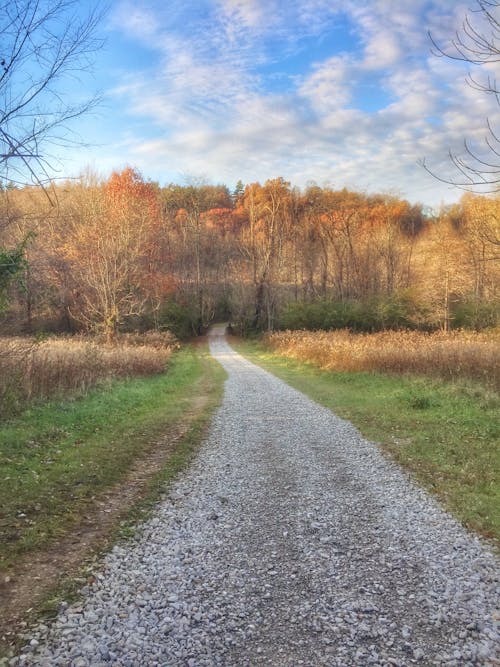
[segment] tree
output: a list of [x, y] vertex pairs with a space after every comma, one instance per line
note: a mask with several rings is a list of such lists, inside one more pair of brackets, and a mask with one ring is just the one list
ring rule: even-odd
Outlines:
[[255, 306], [252, 326], [256, 328], [273, 330], [276, 307], [276, 288], [284, 257], [284, 247], [290, 227], [290, 207], [291, 193], [290, 184], [281, 177], [265, 181], [264, 187], [257, 183], [247, 185], [244, 194], [243, 205], [248, 215], [248, 228], [242, 236], [244, 254], [248, 256], [251, 264], [252, 279], [255, 292]]
[[[74, 104], [65, 103], [61, 82], [69, 77], [73, 77], [89, 67], [91, 54], [102, 45], [94, 36], [101, 15], [93, 8], [82, 18], [80, 0], [0, 0], [0, 187], [33, 182], [40, 185], [48, 180], [48, 171], [54, 158], [48, 155], [49, 145], [60, 145], [68, 139], [68, 122], [92, 108], [96, 101], [95, 97]], [[24, 253], [28, 236], [14, 248], [0, 247], [0, 295], [5, 298], [7, 284], [26, 267]]]
[[[469, 73], [467, 83], [473, 88], [487, 95], [493, 95], [500, 107], [500, 87], [496, 79], [489, 74], [492, 64], [500, 62], [500, 19], [499, 15], [500, 3], [496, 0], [476, 0], [476, 8], [466, 15], [460, 31], [456, 32], [448, 47], [439, 46], [430, 34], [435, 55], [467, 63], [487, 70], [486, 78], [482, 79]], [[424, 159], [422, 163], [425, 169], [440, 181], [473, 191], [490, 192], [498, 192], [500, 188], [500, 136], [489, 118], [486, 121], [486, 135], [484, 139], [484, 146], [480, 147], [464, 139], [464, 151], [462, 155], [450, 151], [449, 156], [452, 164], [458, 172], [457, 177], [449, 179], [438, 174], [428, 168]]]
[[245, 187], [241, 179], [239, 179], [236, 184], [235, 188], [232, 193], [231, 196], [235, 206], [237, 206], [242, 200], [244, 193]]
[[108, 339], [112, 339], [119, 325], [132, 316], [142, 316], [151, 302], [151, 294], [158, 290], [158, 278], [156, 274], [154, 256], [160, 218], [159, 196], [154, 185], [143, 180], [139, 173], [129, 167], [119, 173], [113, 173], [104, 185], [94, 181], [80, 184], [75, 190], [71, 207], [67, 214], [66, 224], [57, 253], [69, 262], [73, 279], [77, 312], [73, 313], [78, 319], [87, 324], [99, 327]]
[[49, 146], [68, 142], [68, 122], [88, 111], [96, 102], [96, 97], [74, 103], [65, 102], [61, 83], [71, 78], [76, 79], [81, 72], [89, 68], [92, 54], [102, 45], [94, 35], [102, 15], [94, 8], [82, 17], [80, 0], [0, 0], [0, 180], [10, 180], [19, 183], [34, 182], [40, 184], [48, 178], [48, 171], [54, 158], [49, 155]]
[[498, 288], [500, 277], [500, 199], [496, 197], [482, 197], [468, 193], [463, 196], [459, 205], [452, 208], [450, 212], [450, 218], [461, 240], [463, 248], [461, 255], [463, 267], [463, 273], [469, 277], [470, 282], [469, 293], [474, 299], [478, 301], [495, 299], [498, 295]]
[[193, 316], [192, 321], [193, 333], [200, 333], [213, 317], [217, 298], [215, 285], [224, 274], [227, 261], [221, 250], [225, 243], [222, 233], [215, 233], [215, 229], [222, 232], [231, 219], [232, 199], [227, 187], [222, 185], [209, 185], [193, 178], [190, 184], [184, 185], [170, 185], [162, 190], [164, 214], [168, 220], [174, 258], [173, 267], [175, 273], [178, 296], [189, 308]]
[[23, 216], [18, 207], [11, 200], [11, 191], [14, 189], [10, 187], [2, 187], [0, 190], [0, 313], [4, 310], [7, 303], [7, 297], [9, 286], [19, 277], [26, 266], [25, 255], [26, 246], [30, 238], [30, 234], [24, 233], [21, 239], [12, 237], [8, 232], [9, 228]]

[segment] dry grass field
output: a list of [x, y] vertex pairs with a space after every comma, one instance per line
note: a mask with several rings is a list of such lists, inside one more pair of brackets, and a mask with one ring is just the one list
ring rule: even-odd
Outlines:
[[371, 334], [353, 334], [346, 330], [336, 331], [288, 331], [269, 334], [266, 338], [266, 343], [275, 353], [305, 362], [310, 362], [323, 369], [342, 372], [361, 371], [430, 376], [451, 380], [462, 379], [474, 379], [496, 390], [500, 389], [500, 330], [481, 333], [463, 331], [427, 333], [411, 331], [389, 331]]
[[154, 374], [163, 372], [172, 353], [177, 346], [175, 339], [169, 332], [162, 334], [155, 333], [122, 335], [111, 345], [98, 340], [81, 337], [66, 337], [50, 338], [40, 342], [18, 337], [0, 338], [0, 417], [12, 414], [33, 401], [49, 399], [55, 397], [79, 394], [105, 380]]

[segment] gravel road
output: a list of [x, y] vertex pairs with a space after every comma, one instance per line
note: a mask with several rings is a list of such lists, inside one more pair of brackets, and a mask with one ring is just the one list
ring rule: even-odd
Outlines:
[[224, 399], [198, 457], [131, 542], [116, 547], [108, 554], [95, 584], [85, 588], [83, 602], [62, 609], [55, 623], [32, 633], [22, 654], [10, 661], [10, 665], [121, 666], [277, 666], [450, 665], [499, 665], [498, 602], [498, 560], [475, 538], [471, 536], [349, 424], [235, 353], [223, 339], [220, 328], [211, 335], [211, 351], [229, 373]]

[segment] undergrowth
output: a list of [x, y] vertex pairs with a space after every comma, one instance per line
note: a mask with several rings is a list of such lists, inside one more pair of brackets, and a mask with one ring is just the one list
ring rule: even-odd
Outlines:
[[275, 332], [264, 338], [267, 346], [280, 355], [315, 364], [322, 369], [343, 372], [362, 371], [390, 373], [398, 375], [405, 374], [439, 377], [449, 380], [468, 379], [476, 380], [496, 390], [500, 390], [500, 329], [481, 333], [466, 331], [425, 333], [414, 331], [386, 331], [370, 334], [354, 334], [347, 330], [334, 331], [295, 331]]
[[173, 352], [178, 346], [174, 337], [170, 333], [158, 334], [150, 333], [136, 335], [122, 335], [111, 344], [95, 339], [80, 337], [56, 337], [43, 340], [26, 338], [0, 338], [0, 420], [22, 411], [29, 404], [59, 396], [82, 394], [100, 383], [121, 378], [152, 375], [163, 372]]

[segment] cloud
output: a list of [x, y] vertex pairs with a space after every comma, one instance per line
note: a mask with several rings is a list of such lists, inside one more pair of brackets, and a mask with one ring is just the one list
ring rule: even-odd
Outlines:
[[219, 4], [223, 15], [227, 18], [228, 22], [251, 29], [258, 28], [262, 28], [264, 22], [271, 23], [274, 12], [269, 12], [269, 2], [266, 10], [262, 2], [258, 0], [220, 0]]
[[298, 94], [307, 99], [316, 114], [322, 115], [332, 110], [343, 107], [350, 102], [352, 97], [353, 77], [353, 68], [349, 58], [345, 56], [335, 56], [320, 64], [313, 66], [313, 71], [298, 88]]
[[402, 53], [402, 48], [397, 38], [390, 31], [385, 31], [372, 36], [366, 40], [365, 53], [365, 57], [362, 66], [368, 70], [383, 69], [393, 66], [400, 61]]
[[129, 37], [134, 38], [146, 43], [153, 38], [156, 38], [160, 30], [160, 22], [154, 12], [145, 7], [138, 7], [131, 2], [126, 1], [119, 4], [114, 10], [111, 15], [111, 27], [122, 32]]
[[[400, 190], [412, 199], [424, 198], [431, 203], [451, 194], [417, 165], [420, 157], [438, 165], [445, 161], [448, 149], [459, 150], [466, 135], [480, 141], [485, 129], [484, 118], [494, 111], [494, 101], [465, 86], [463, 66], [432, 55], [427, 30], [441, 39], [459, 26], [461, 15], [455, 0], [370, 0], [362, 4], [354, 0], [292, 0], [285, 6], [276, 0], [191, 0], [167, 9], [157, 0], [147, 0], [138, 7], [127, 2], [117, 5], [112, 24], [132, 45], [135, 41], [153, 51], [154, 57], [146, 68], [124, 72], [109, 94], [135, 128], [132, 134], [123, 131], [128, 162], [135, 162], [146, 173], [165, 181], [183, 172], [208, 173], [214, 181], [263, 180], [280, 174], [302, 186], [309, 180], [369, 190]], [[309, 56], [308, 46], [324, 45]]]

